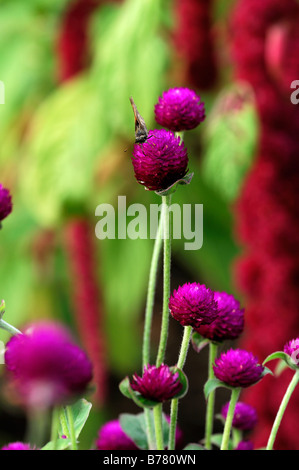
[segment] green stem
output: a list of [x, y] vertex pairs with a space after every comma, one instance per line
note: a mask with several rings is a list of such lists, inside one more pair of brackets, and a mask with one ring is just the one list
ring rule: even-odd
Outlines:
[[[215, 391], [213, 391], [209, 394], [207, 403], [206, 414], [205, 439], [205, 446], [207, 450], [212, 450], [211, 438], [213, 431], [214, 412], [215, 398]], [[211, 342], [209, 344], [209, 356], [208, 375], [208, 379], [214, 378], [214, 374], [213, 367], [215, 359], [217, 355], [218, 346], [215, 343]]]
[[161, 250], [162, 244], [162, 235], [163, 221], [164, 217], [163, 210], [164, 206], [163, 206], [158, 229], [155, 241], [152, 257], [150, 269], [147, 297], [143, 338], [143, 348], [142, 353], [143, 363], [143, 367], [150, 363], [150, 341], [152, 322], [153, 311], [155, 294], [156, 286], [156, 281], [159, 258]]
[[171, 222], [169, 214], [169, 208], [171, 201], [171, 195], [162, 196], [163, 211], [164, 221], [163, 225], [164, 229], [163, 233], [164, 237], [164, 246], [163, 269], [164, 276], [163, 277], [163, 306], [160, 339], [156, 362], [156, 366], [158, 367], [162, 364], [164, 360], [167, 340], [168, 335], [169, 317], [169, 307], [170, 285], [171, 259]]
[[223, 433], [221, 446], [220, 450], [228, 450], [230, 437], [235, 408], [237, 402], [241, 391], [240, 387], [233, 389], [231, 395], [230, 403], [229, 406], [225, 423], [224, 431]]
[[62, 434], [69, 438], [70, 433], [67, 421], [66, 412], [65, 408], [63, 407], [62, 407], [59, 414], [60, 422], [62, 430]]
[[20, 332], [19, 330], [8, 323], [1, 318], [0, 321], [0, 328], [1, 328], [7, 331], [12, 335], [14, 335], [21, 334], [21, 330]]
[[67, 406], [66, 409], [67, 416], [69, 427], [70, 436], [71, 442], [71, 446], [72, 450], [77, 450], [77, 442], [75, 433], [74, 422], [73, 414], [72, 409], [70, 406]]
[[154, 422], [155, 426], [156, 444], [156, 450], [164, 450], [163, 438], [162, 423], [162, 403], [157, 405], [153, 408]]
[[[156, 286], [157, 271], [162, 244], [162, 233], [164, 216], [162, 211], [154, 245], [150, 269], [145, 316], [143, 339], [142, 360], [143, 368], [150, 363], [150, 343], [152, 323], [153, 311]], [[155, 443], [154, 429], [152, 425], [153, 421], [151, 417], [152, 410], [145, 408], [144, 412], [145, 416], [146, 429], [149, 449], [154, 449]]]
[[53, 444], [53, 449], [51, 450], [56, 450], [58, 437], [59, 427], [59, 409], [56, 407], [55, 406], [52, 412], [52, 416], [51, 435], [51, 440]]
[[[169, 430], [169, 435], [168, 450], [175, 450], [175, 440], [177, 420], [178, 410], [178, 399], [176, 398], [171, 401], [170, 423]], [[184, 329], [184, 333], [181, 345], [181, 347], [177, 365], [178, 368], [182, 369], [185, 363], [186, 358], [189, 346], [191, 336], [192, 332], [192, 327], [187, 325]]]
[[267, 445], [266, 450], [273, 450], [273, 447], [276, 436], [283, 416], [289, 401], [293, 392], [299, 381], [299, 372], [297, 369], [289, 385], [283, 398], [278, 411], [274, 422], [272, 428], [268, 441]]
[[148, 442], [148, 449], [151, 450], [155, 449], [155, 443], [156, 445], [155, 438], [155, 431], [153, 427], [153, 421], [152, 416], [153, 410], [148, 408], [144, 409], [145, 420], [146, 430]]

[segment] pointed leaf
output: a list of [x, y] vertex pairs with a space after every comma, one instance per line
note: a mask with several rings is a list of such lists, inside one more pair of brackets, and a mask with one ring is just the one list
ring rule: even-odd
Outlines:
[[207, 345], [208, 345], [210, 341], [206, 338], [205, 338], [197, 332], [195, 332], [192, 334], [191, 343], [192, 345], [194, 350], [198, 353]]
[[205, 383], [204, 388], [204, 394], [206, 399], [208, 398], [209, 394], [215, 390], [220, 387], [223, 387], [232, 390], [232, 387], [221, 381], [216, 378], [212, 378], [214, 379], [210, 379]]

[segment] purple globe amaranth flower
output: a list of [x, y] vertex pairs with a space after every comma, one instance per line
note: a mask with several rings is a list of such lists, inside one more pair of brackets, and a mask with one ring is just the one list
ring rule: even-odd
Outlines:
[[240, 387], [245, 388], [254, 384], [262, 378], [264, 367], [258, 364], [257, 358], [250, 352], [240, 349], [229, 349], [229, 350], [221, 354], [219, 358], [215, 360], [215, 364], [213, 367], [214, 373], [216, 378], [232, 387]]
[[12, 209], [12, 199], [10, 193], [8, 189], [4, 188], [2, 184], [0, 184], [0, 227], [1, 225], [1, 221], [4, 219], [11, 213]]
[[286, 343], [283, 350], [289, 357], [290, 355], [290, 361], [291, 365], [295, 368], [299, 367], [299, 338], [298, 338], [290, 340]]
[[180, 322], [182, 326], [191, 326], [194, 328], [198, 328], [202, 325], [211, 324], [217, 317], [218, 313], [218, 305], [214, 295], [214, 292], [203, 284], [195, 283], [187, 283], [178, 287], [178, 289], [174, 291], [169, 301], [169, 306], [170, 312], [174, 319]]
[[138, 450], [138, 448], [135, 444], [125, 433], [122, 429], [119, 420], [115, 419], [108, 422], [104, 424], [101, 428], [98, 433], [98, 438], [96, 442], [96, 450]]
[[84, 392], [92, 378], [92, 364], [86, 355], [73, 341], [68, 331], [63, 327], [53, 322], [38, 322], [27, 327], [24, 332], [12, 337], [6, 344], [5, 361], [10, 384], [23, 405], [30, 407], [43, 408], [62, 403], [66, 403]]
[[216, 342], [221, 342], [225, 340], [232, 340], [238, 338], [243, 331], [244, 327], [244, 309], [241, 308], [238, 300], [236, 300], [234, 296], [226, 293], [227, 292], [215, 292], [214, 297], [218, 304], [218, 309], [219, 313], [216, 319], [209, 325], [203, 325], [195, 330], [204, 337]]
[[204, 104], [201, 100], [200, 96], [198, 95], [192, 90], [188, 88], [172, 88], [162, 93], [162, 97], [159, 97], [158, 102], [155, 106], [155, 116], [157, 123], [170, 130], [178, 132], [193, 129], [199, 125], [205, 118], [205, 109]]
[[140, 394], [143, 398], [158, 402], [163, 402], [169, 400], [178, 394], [182, 390], [182, 385], [180, 381], [178, 372], [174, 372], [166, 365], [163, 364], [158, 367], [151, 365], [144, 366], [144, 371], [142, 377], [134, 374], [130, 384], [132, 389]]
[[[244, 431], [252, 430], [256, 426], [257, 422], [257, 412], [255, 408], [248, 404], [241, 402], [237, 402], [234, 413], [232, 424], [234, 428]], [[221, 414], [225, 421], [227, 414], [229, 407], [229, 401], [221, 408]]]
[[2, 447], [1, 450], [35, 450], [30, 447], [30, 444], [25, 443], [17, 441], [17, 442], [10, 443]]
[[186, 148], [180, 138], [175, 136], [172, 132], [162, 129], [149, 131], [148, 139], [142, 144], [135, 144], [133, 151], [132, 161], [136, 178], [138, 182], [150, 190], [159, 191], [165, 190], [181, 179], [185, 177], [188, 170], [188, 156]]
[[252, 441], [248, 440], [242, 440], [244, 441], [240, 441], [237, 446], [234, 450], [254, 450], [254, 446]]

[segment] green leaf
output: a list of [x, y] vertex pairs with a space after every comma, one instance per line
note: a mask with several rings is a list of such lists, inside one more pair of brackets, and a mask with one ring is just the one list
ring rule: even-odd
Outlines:
[[176, 399], [179, 399], [186, 395], [187, 392], [189, 387], [188, 379], [184, 372], [179, 368], [175, 366], [174, 367], [170, 367], [170, 370], [174, 373], [178, 373], [179, 377], [179, 381], [182, 385], [182, 389], [172, 398]]
[[206, 132], [205, 137], [205, 149], [202, 167], [203, 175], [207, 182], [218, 191], [219, 191], [226, 200], [233, 201], [238, 197], [244, 178], [251, 167], [255, 156], [258, 131], [258, 122], [254, 100], [254, 94], [248, 85], [236, 83], [221, 94], [210, 115], [205, 127]]
[[210, 341], [206, 338], [205, 338], [197, 332], [194, 332], [192, 335], [191, 339], [191, 343], [193, 347], [194, 350], [198, 353], [207, 345], [208, 345]]
[[76, 437], [78, 438], [89, 416], [92, 406], [92, 404], [85, 399], [81, 399], [77, 401], [77, 402], [70, 406], [73, 415], [75, 432]]
[[148, 441], [147, 439], [146, 428], [144, 412], [136, 415], [125, 413], [121, 414], [119, 419], [121, 427], [125, 434], [131, 438], [138, 448], [145, 450], [149, 449], [148, 448]]
[[137, 392], [136, 392], [131, 388], [129, 378], [127, 377], [123, 379], [119, 385], [119, 388], [122, 394], [128, 398], [132, 399], [139, 407], [146, 408], [152, 408], [160, 403], [157, 401], [147, 399], [142, 396]]
[[205, 447], [199, 444], [195, 443], [190, 443], [186, 445], [183, 450], [206, 450]]
[[205, 383], [204, 388], [204, 394], [206, 399], [208, 398], [209, 394], [215, 390], [220, 387], [223, 387], [231, 390], [234, 388], [230, 386], [216, 378], [212, 378], [214, 379], [210, 379]]
[[57, 439], [57, 441], [56, 442], [52, 441], [49, 441], [46, 445], [41, 448], [41, 450], [65, 450], [70, 447], [72, 443], [70, 439]]
[[267, 356], [265, 360], [263, 361], [263, 365], [270, 361], [278, 359], [280, 359], [286, 362], [287, 362], [289, 357], [285, 352], [281, 351], [277, 351]]

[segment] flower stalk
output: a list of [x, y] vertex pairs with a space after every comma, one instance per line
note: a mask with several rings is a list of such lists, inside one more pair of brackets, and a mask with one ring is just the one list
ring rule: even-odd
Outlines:
[[171, 253], [171, 219], [169, 215], [169, 208], [171, 201], [171, 195], [162, 196], [162, 207], [164, 223], [163, 224], [164, 247], [163, 268], [163, 303], [162, 318], [160, 338], [156, 362], [157, 367], [161, 365], [164, 361], [167, 339], [168, 335], [169, 319], [169, 299], [170, 295]]
[[283, 417], [285, 411], [293, 392], [295, 389], [299, 381], [299, 370], [296, 370], [283, 398], [276, 416], [271, 430], [267, 445], [266, 450], [273, 450], [274, 443], [276, 438], [279, 427]]
[[223, 433], [221, 446], [220, 450], [228, 450], [229, 446], [230, 435], [231, 431], [234, 414], [235, 409], [237, 401], [238, 401], [241, 390], [241, 387], [237, 387], [232, 389], [231, 397], [228, 411], [225, 423], [225, 425]]
[[[211, 450], [212, 446], [211, 442], [211, 438], [213, 430], [214, 411], [215, 399], [215, 390], [212, 390], [208, 397], [206, 412], [205, 438], [205, 446], [207, 450]], [[216, 343], [210, 342], [209, 345], [209, 356], [208, 375], [208, 379], [214, 379], [214, 374], [213, 367], [217, 354], [218, 347]]]

